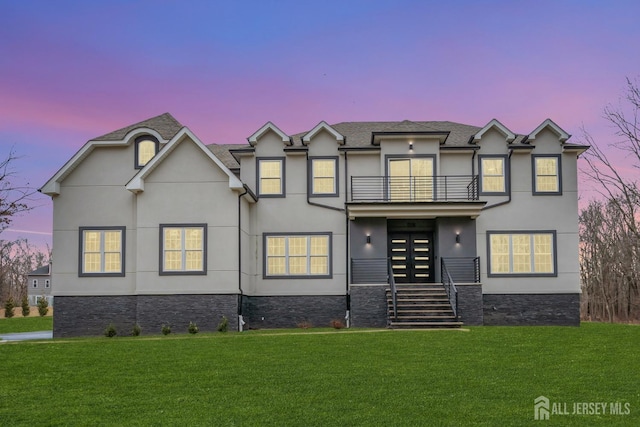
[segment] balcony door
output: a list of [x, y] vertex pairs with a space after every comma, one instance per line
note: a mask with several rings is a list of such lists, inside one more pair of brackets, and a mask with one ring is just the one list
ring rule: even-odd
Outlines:
[[434, 159], [431, 157], [418, 157], [416, 158], [392, 158], [388, 160], [388, 193], [390, 201], [399, 202], [418, 202], [433, 201], [434, 185]]
[[393, 275], [396, 283], [421, 283], [434, 282], [434, 277], [433, 232], [399, 232], [397, 233], [390, 233], [388, 245]]

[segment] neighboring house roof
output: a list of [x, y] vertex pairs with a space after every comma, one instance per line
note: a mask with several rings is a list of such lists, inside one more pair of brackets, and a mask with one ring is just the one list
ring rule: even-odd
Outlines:
[[178, 122], [170, 113], [165, 113], [117, 130], [96, 138], [92, 140], [111, 141], [116, 141], [124, 139], [129, 132], [135, 129], [144, 127], [154, 129], [166, 140], [170, 140], [182, 129], [183, 125]]
[[30, 276], [45, 276], [50, 275], [50, 265], [46, 265], [41, 267], [40, 267], [33, 271], [27, 274]]

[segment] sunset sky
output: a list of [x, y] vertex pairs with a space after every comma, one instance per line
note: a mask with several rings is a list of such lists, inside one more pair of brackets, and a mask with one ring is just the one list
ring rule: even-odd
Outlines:
[[[329, 122], [384, 120], [447, 120], [482, 126], [495, 117], [516, 133], [527, 134], [549, 117], [574, 136], [570, 141], [579, 143], [582, 125], [604, 144], [615, 140], [602, 116], [603, 106], [617, 103], [624, 90], [625, 78], [640, 79], [640, 1], [402, 1], [330, 1], [182, 1], [154, 0], [64, 1], [0, 0], [0, 158], [5, 158], [12, 146], [21, 159], [13, 164], [19, 180], [39, 189], [86, 141], [94, 137], [168, 111], [206, 143], [246, 143], [246, 138], [269, 120], [290, 134], [308, 130], [322, 120]], [[1, 239], [25, 237], [37, 245], [51, 244], [52, 208], [50, 199], [37, 194], [35, 211], [16, 219]], [[581, 183], [584, 197], [589, 197], [588, 185]]]

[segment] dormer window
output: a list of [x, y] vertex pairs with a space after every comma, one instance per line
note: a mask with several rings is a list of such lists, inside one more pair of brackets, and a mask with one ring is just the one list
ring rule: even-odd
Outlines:
[[145, 135], [138, 137], [135, 141], [135, 165], [136, 169], [140, 169], [144, 167], [157, 153], [159, 149], [159, 144], [158, 140], [154, 137], [149, 135]]

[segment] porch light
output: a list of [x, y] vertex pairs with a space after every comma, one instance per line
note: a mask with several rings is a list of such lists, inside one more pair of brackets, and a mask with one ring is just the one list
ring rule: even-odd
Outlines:
[[411, 150], [412, 152], [413, 148], [413, 143], [411, 140], [409, 143], [409, 150]]
[[456, 233], [455, 241], [458, 245], [460, 242], [460, 234], [458, 233]]
[[371, 244], [371, 237], [372, 236], [368, 235], [366, 237], [366, 242], [367, 244]]

